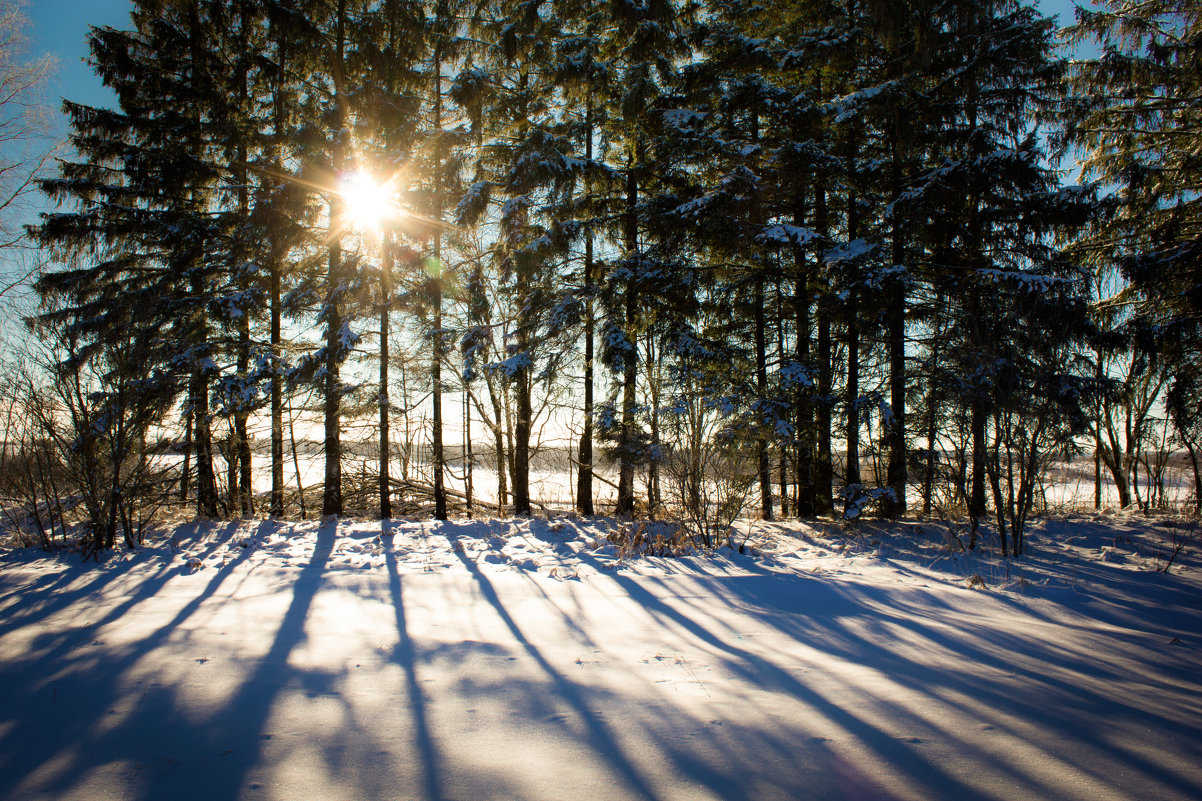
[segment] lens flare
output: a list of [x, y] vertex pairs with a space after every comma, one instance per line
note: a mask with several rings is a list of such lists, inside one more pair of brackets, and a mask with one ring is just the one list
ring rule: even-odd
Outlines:
[[383, 221], [393, 214], [395, 205], [388, 186], [377, 182], [371, 175], [365, 172], [355, 172], [345, 177], [341, 183], [340, 194], [344, 202], [345, 218], [349, 225], [359, 230], [377, 230]]

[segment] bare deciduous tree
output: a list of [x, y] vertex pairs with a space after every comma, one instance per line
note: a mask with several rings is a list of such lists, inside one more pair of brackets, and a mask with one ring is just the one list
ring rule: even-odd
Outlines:
[[16, 0], [4, 0], [0, 5], [0, 298], [8, 295], [23, 285], [39, 264], [37, 251], [27, 242], [24, 226], [41, 200], [36, 183], [57, 148], [51, 137], [50, 118], [43, 103], [43, 90], [53, 64], [52, 59], [30, 57], [25, 31], [29, 24], [22, 12], [23, 3]]

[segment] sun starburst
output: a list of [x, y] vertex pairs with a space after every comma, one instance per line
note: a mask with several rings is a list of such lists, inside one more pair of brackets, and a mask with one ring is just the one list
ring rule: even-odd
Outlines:
[[348, 175], [341, 180], [340, 193], [343, 200], [345, 217], [348, 225], [358, 230], [378, 230], [383, 222], [396, 213], [396, 204], [390, 184], [377, 181], [370, 173], [358, 171]]

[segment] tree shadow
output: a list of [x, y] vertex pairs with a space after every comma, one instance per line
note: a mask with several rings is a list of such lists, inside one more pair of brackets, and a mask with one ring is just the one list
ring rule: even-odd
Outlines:
[[[130, 708], [144, 701], [152, 688], [146, 686], [137, 701], [121, 690], [130, 670], [144, 657], [164, 644], [219, 588], [249, 555], [249, 548], [215, 572], [211, 580], [165, 623], [135, 643], [113, 646], [100, 639], [105, 625], [118, 621], [138, 604], [153, 600], [172, 576], [179, 574], [179, 566], [166, 562], [141, 583], [135, 593], [93, 622], [37, 635], [19, 659], [8, 658], [0, 668], [0, 687], [12, 695], [0, 717], [0, 797], [9, 797], [27, 777], [46, 768], [51, 774], [42, 784], [52, 795], [64, 794], [89, 767], [117, 758], [130, 742], [140, 746], [140, 733], [124, 744], [107, 730], [106, 723], [112, 716], [125, 715], [135, 729], [149, 720]], [[60, 591], [69, 596], [65, 601], [40, 605], [38, 615], [26, 619], [22, 625], [28, 628], [49, 619], [55, 610], [65, 611], [125, 574], [115, 570], [76, 587], [68, 580]], [[210, 548], [216, 548], [239, 529], [233, 524], [214, 536]], [[117, 729], [131, 728], [123, 723]]]
[[393, 550], [394, 524], [389, 520], [381, 523], [383, 541], [385, 545], [390, 601], [394, 611], [394, 618], [398, 641], [392, 652], [392, 660], [402, 668], [415, 730], [415, 745], [421, 768], [421, 785], [424, 797], [430, 801], [440, 801], [438, 754], [430, 730], [426, 709], [426, 701], [418, 680], [416, 671], [417, 649], [409, 632], [402, 584], [395, 554]]
[[[582, 689], [553, 667], [523, 631], [502, 601], [492, 583], [475, 562], [466, 556], [462, 550], [452, 547], [452, 551], [472, 576], [483, 597], [492, 608], [510, 634], [529, 657], [533, 659], [547, 679], [555, 695], [567, 703], [584, 727], [584, 741], [593, 753], [612, 767], [615, 775], [623, 782], [633, 797], [656, 801], [658, 797], [645, 778], [625, 754], [615, 735], [604, 721], [593, 711]], [[474, 525], [449, 522], [440, 525], [444, 534], [453, 544], [458, 527]]]

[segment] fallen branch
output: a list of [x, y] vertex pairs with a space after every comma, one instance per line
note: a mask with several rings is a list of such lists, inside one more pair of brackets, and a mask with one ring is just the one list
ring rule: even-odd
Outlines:
[[[616, 484], [606, 479], [594, 471], [591, 475], [592, 477], [616, 490], [620, 489]], [[570, 456], [568, 456], [569, 461], [578, 468], [582, 468], [583, 464], [574, 459]]]
[[[390, 487], [433, 498], [435, 490], [433, 486], [406, 479], [390, 478]], [[448, 497], [461, 501], [465, 504], [467, 499], [466, 494], [457, 490], [444, 487], [444, 492]], [[547, 505], [531, 498], [530, 503], [538, 507], [545, 512], [550, 511]], [[489, 502], [489, 506], [497, 505]]]

